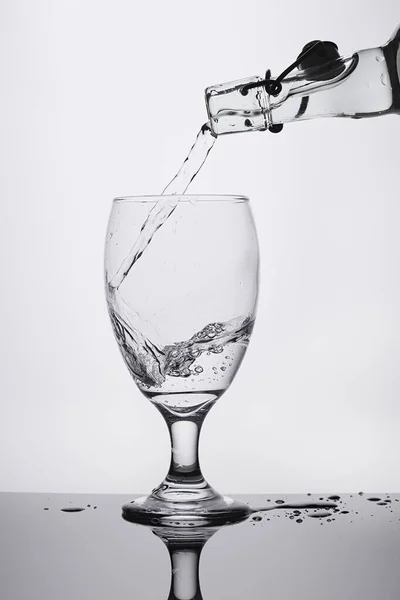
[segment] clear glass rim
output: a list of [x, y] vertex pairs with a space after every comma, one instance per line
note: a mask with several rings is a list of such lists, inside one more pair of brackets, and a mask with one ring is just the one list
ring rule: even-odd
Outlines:
[[124, 196], [119, 196], [113, 199], [113, 203], [127, 202], [134, 203], [139, 203], [156, 202], [162, 198], [179, 198], [179, 202], [187, 202], [191, 203], [204, 202], [232, 202], [236, 203], [243, 202], [249, 202], [248, 196], [238, 195], [208, 194], [187, 194], [165, 195], [159, 195]]

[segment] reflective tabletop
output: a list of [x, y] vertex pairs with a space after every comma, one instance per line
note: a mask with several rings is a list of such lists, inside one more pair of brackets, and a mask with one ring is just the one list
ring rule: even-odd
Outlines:
[[400, 495], [383, 493], [235, 496], [255, 508], [265, 509], [254, 513], [244, 522], [212, 529], [193, 529], [150, 527], [127, 522], [121, 516], [121, 506], [136, 496], [122, 495], [1, 493], [0, 498], [1, 539], [0, 574], [0, 597], [6, 600], [88, 600], [92, 599], [143, 600], [151, 599], [206, 600], [272, 599], [277, 600], [334, 600], [392, 600], [400, 598]]

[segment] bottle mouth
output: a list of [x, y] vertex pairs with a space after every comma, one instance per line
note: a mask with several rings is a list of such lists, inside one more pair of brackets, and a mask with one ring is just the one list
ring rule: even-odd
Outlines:
[[194, 204], [208, 202], [223, 202], [240, 203], [249, 201], [248, 197], [241, 195], [221, 195], [223, 194], [214, 195], [210, 194], [206, 195], [202, 194], [200, 195], [196, 194], [170, 195], [166, 194], [164, 195], [153, 195], [131, 196], [118, 196], [112, 201], [115, 203], [156, 203], [163, 199], [178, 199], [179, 203], [184, 202]]
[[[205, 91], [205, 101], [212, 133], [216, 136], [233, 133], [256, 131], [265, 131], [269, 126], [269, 101], [265, 89], [258, 85], [263, 79], [258, 76], [209, 87]], [[244, 96], [242, 90], [248, 88], [248, 92]]]

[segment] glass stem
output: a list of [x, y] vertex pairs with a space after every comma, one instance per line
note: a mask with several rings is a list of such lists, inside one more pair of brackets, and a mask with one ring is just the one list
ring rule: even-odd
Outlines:
[[200, 432], [203, 421], [180, 418], [173, 421], [167, 421], [171, 442], [171, 459], [169, 471], [166, 479], [172, 483], [176, 484], [192, 486], [204, 481], [199, 462], [198, 449]]
[[167, 424], [171, 441], [171, 459], [169, 471], [163, 482], [153, 490], [152, 495], [160, 499], [173, 502], [194, 502], [219, 497], [216, 491], [205, 481], [200, 468], [198, 452], [200, 431], [205, 417], [212, 405], [211, 403], [189, 416], [173, 415], [162, 406], [158, 406]]

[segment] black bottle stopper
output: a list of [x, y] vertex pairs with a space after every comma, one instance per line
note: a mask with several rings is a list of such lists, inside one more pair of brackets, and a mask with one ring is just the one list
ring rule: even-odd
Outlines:
[[[326, 41], [314, 40], [305, 45], [301, 53], [299, 54], [298, 59], [301, 59], [298, 68], [304, 71], [310, 71], [310, 75], [314, 80], [319, 81], [329, 80], [335, 78], [345, 69], [345, 65], [341, 59], [338, 47], [334, 42]], [[328, 63], [332, 63], [330, 68], [325, 69], [319, 74], [320, 68], [324, 65], [328, 65]], [[306, 52], [314, 46], [314, 50], [310, 53]], [[301, 58], [304, 53], [306, 53], [303, 59]]]

